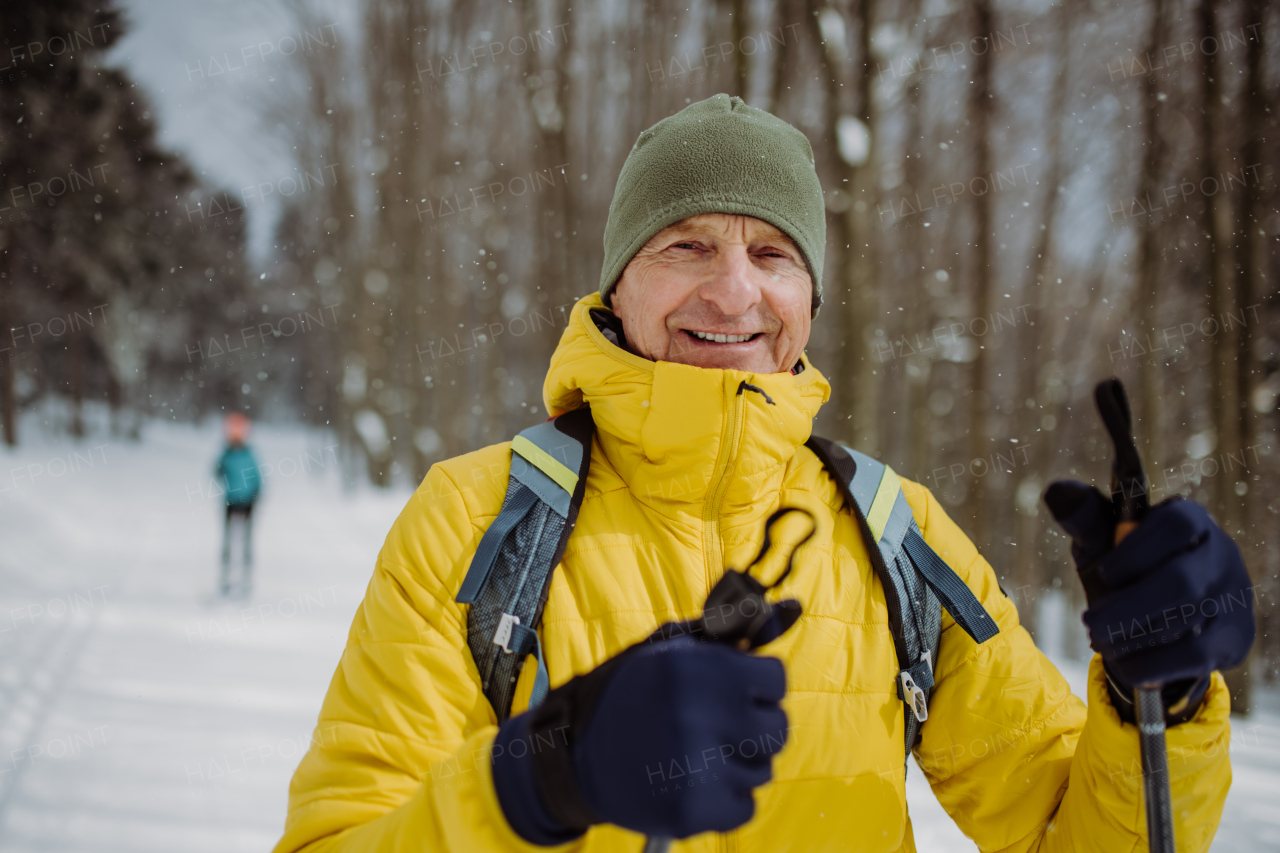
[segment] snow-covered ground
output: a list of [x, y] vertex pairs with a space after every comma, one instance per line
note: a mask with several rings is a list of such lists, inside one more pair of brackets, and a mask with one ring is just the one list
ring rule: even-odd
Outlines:
[[[408, 496], [408, 491], [343, 490], [331, 440], [321, 434], [262, 426], [252, 439], [260, 460], [271, 466], [256, 517], [256, 583], [251, 599], [225, 603], [214, 596], [221, 515], [209, 473], [220, 442], [216, 430], [156, 424], [139, 444], [104, 436], [74, 442], [41, 440], [33, 423], [18, 451], [0, 450], [0, 851], [269, 851], [281, 831], [289, 778], [307, 744], [320, 704], [383, 538]], [[1280, 705], [1268, 694], [1262, 711], [1233, 725], [1234, 782], [1214, 851], [1280, 850]], [[908, 787], [920, 851], [974, 851], [938, 806], [917, 768], [911, 768]], [[1084, 667], [1066, 662], [1063, 667], [1079, 693]]]

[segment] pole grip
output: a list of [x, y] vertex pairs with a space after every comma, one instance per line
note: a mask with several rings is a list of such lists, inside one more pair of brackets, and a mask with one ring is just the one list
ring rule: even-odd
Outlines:
[[643, 849], [643, 853], [668, 853], [673, 840], [671, 837], [663, 836], [648, 836]]
[[[1114, 543], [1118, 544], [1137, 527], [1148, 509], [1149, 489], [1132, 434], [1132, 416], [1124, 386], [1118, 379], [1113, 378], [1099, 383], [1095, 388], [1095, 402], [1115, 448], [1111, 481], [1112, 502], [1116, 512]], [[1148, 846], [1150, 853], [1175, 853], [1175, 846], [1163, 705], [1160, 684], [1137, 687], [1134, 699], [1143, 774], [1143, 784], [1148, 830]]]
[[1175, 853], [1175, 847], [1170, 784], [1165, 732], [1164, 709], [1159, 687], [1140, 687], [1135, 690], [1135, 707], [1143, 773], [1143, 783], [1150, 853]]

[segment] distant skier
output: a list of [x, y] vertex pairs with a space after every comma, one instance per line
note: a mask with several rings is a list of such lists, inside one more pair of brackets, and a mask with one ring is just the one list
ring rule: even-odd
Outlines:
[[252, 532], [251, 521], [253, 508], [260, 491], [261, 477], [255, 457], [246, 443], [251, 427], [248, 417], [235, 411], [224, 419], [224, 428], [227, 444], [216, 465], [215, 474], [222, 482], [225, 490], [226, 506], [220, 580], [220, 591], [223, 596], [231, 596], [231, 560], [233, 519], [239, 516], [242, 520], [243, 555], [239, 594], [246, 599], [250, 593], [252, 560], [251, 551]]

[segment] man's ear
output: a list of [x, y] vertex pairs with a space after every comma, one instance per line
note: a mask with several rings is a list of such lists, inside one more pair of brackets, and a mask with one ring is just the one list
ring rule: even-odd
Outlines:
[[624, 331], [627, 325], [627, 320], [631, 313], [634, 284], [628, 280], [625, 267], [623, 273], [612, 290], [608, 306], [623, 323]]

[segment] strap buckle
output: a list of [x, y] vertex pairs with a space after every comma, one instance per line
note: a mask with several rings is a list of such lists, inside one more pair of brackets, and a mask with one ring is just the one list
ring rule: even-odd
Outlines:
[[928, 706], [926, 694], [922, 688], [916, 684], [909, 671], [904, 670], [899, 673], [899, 677], [903, 699], [911, 709], [918, 722], [922, 723], [928, 719]]
[[520, 624], [519, 617], [509, 613], [504, 613], [501, 618], [493, 636], [493, 643], [503, 649], [505, 653], [510, 654], [514, 651], [509, 644], [513, 634], [515, 626]]

